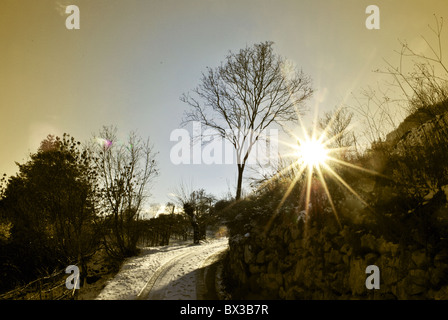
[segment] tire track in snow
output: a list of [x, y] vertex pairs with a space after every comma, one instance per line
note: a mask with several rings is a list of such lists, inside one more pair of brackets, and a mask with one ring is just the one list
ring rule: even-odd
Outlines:
[[221, 241], [191, 246], [187, 252], [180, 253], [165, 263], [157, 269], [137, 296], [138, 300], [196, 300], [204, 294], [201, 281], [204, 274], [204, 269], [211, 263], [215, 261], [216, 255], [227, 249], [227, 241]]

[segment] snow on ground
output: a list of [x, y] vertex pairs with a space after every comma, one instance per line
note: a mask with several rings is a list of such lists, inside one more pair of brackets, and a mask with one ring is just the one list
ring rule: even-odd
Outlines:
[[[168, 265], [173, 262], [176, 257], [181, 258], [182, 268], [176, 268], [176, 275], [170, 274], [170, 281], [181, 281], [181, 287], [186, 287], [190, 288], [195, 287], [194, 277], [189, 276], [193, 270], [199, 268], [202, 262], [206, 260], [212, 254], [226, 248], [228, 243], [228, 238], [221, 238], [203, 242], [199, 245], [192, 245], [191, 241], [167, 246], [151, 247], [143, 248], [140, 255], [125, 260], [119, 272], [106, 285], [97, 297], [96, 300], [134, 300], [145, 289], [146, 285], [153, 275], [163, 269], [164, 265]], [[180, 299], [179, 293], [168, 291], [164, 292], [162, 297], [165, 299]], [[194, 298], [195, 292], [191, 291], [189, 297], [183, 295], [183, 299]], [[190, 255], [191, 259], [184, 259]]]

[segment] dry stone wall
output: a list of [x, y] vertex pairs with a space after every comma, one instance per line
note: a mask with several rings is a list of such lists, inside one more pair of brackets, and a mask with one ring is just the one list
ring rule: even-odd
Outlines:
[[[310, 226], [299, 221], [297, 224], [285, 223], [277, 225], [267, 233], [262, 226], [255, 227], [249, 232], [243, 235], [235, 235], [229, 239], [230, 251], [227, 262], [227, 268], [233, 290], [233, 298], [238, 299], [448, 299], [448, 248], [442, 248], [435, 254], [429, 254], [425, 249], [393, 243], [369, 233], [364, 234], [357, 232], [346, 226], [342, 228]], [[379, 269], [380, 289], [367, 289], [366, 284], [366, 267], [370, 265], [376, 265]]]

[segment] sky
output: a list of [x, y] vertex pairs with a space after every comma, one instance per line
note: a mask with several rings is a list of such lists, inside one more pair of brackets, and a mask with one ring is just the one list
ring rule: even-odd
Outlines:
[[[421, 35], [430, 35], [428, 25], [434, 23], [434, 14], [444, 17], [448, 12], [448, 2], [444, 0], [410, 1], [382, 0], [226, 0], [69, 0], [50, 1], [42, 0], [1, 0], [0, 6], [0, 172], [11, 176], [18, 170], [15, 162], [24, 163], [48, 134], [60, 135], [68, 133], [79, 141], [87, 141], [105, 125], [117, 125], [123, 140], [129, 131], [135, 131], [145, 139], [149, 137], [157, 152], [160, 175], [152, 184], [150, 202], [165, 204], [181, 183], [191, 184], [195, 188], [202, 188], [219, 197], [236, 190], [237, 165], [174, 164], [170, 157], [170, 151], [177, 142], [170, 141], [170, 133], [179, 128], [188, 105], [179, 100], [181, 95], [189, 92], [199, 84], [201, 74], [208, 67], [217, 67], [230, 51], [234, 52], [259, 42], [274, 41], [274, 52], [293, 62], [311, 77], [315, 94], [307, 103], [311, 115], [317, 107], [319, 112], [331, 111], [335, 106], [348, 102], [351, 94], [377, 82], [379, 77], [373, 70], [384, 67], [384, 59], [397, 62], [396, 50], [401, 49], [398, 40], [405, 40], [416, 48], [425, 49]], [[366, 29], [367, 7], [372, 3], [379, 8], [380, 29]], [[80, 29], [66, 29], [66, 21], [70, 14], [64, 11], [69, 4], [79, 7]]]

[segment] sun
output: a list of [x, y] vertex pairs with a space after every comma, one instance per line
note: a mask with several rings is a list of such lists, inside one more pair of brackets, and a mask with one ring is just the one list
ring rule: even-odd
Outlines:
[[325, 147], [325, 144], [316, 139], [308, 139], [304, 141], [299, 141], [299, 146], [297, 152], [299, 162], [301, 162], [310, 169], [314, 168], [318, 169], [317, 168], [324, 165], [328, 159], [328, 155], [330, 150]]
[[[368, 207], [368, 203], [354, 190], [352, 186], [339, 175], [340, 169], [345, 167], [346, 169], [360, 171], [369, 174], [381, 176], [386, 179], [387, 177], [377, 172], [359, 166], [344, 158], [342, 154], [349, 151], [348, 147], [339, 146], [337, 142], [338, 138], [341, 133], [332, 134], [332, 126], [334, 119], [334, 115], [329, 123], [321, 130], [317, 130], [316, 126], [313, 127], [311, 134], [307, 131], [299, 116], [300, 127], [303, 131], [301, 136], [291, 132], [289, 132], [295, 143], [291, 143], [286, 141], [279, 141], [291, 148], [292, 152], [283, 154], [288, 158], [291, 158], [291, 162], [287, 162], [284, 167], [279, 168], [271, 178], [264, 182], [261, 186], [262, 187], [272, 181], [285, 177], [290, 180], [289, 185], [286, 190], [274, 213], [266, 227], [268, 229], [274, 218], [279, 212], [280, 208], [284, 205], [297, 183], [302, 185], [301, 198], [300, 202], [306, 217], [313, 207], [312, 202], [321, 201], [325, 201], [327, 208], [331, 209], [340, 227], [342, 227], [334, 201], [327, 182], [328, 178], [336, 182], [359, 200], [364, 206]], [[317, 196], [318, 193], [325, 197]]]

